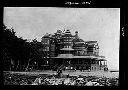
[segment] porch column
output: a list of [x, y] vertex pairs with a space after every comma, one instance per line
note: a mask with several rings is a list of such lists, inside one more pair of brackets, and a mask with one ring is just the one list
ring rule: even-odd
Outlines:
[[64, 59], [62, 59], [62, 64], [64, 64]]
[[107, 65], [107, 62], [105, 60], [105, 65]]
[[69, 66], [71, 63], [70, 59], [68, 62]]
[[100, 62], [96, 61], [97, 63], [95, 64], [99, 65], [99, 63]]
[[99, 61], [100, 67], [101, 65], [101, 61]]
[[101, 69], [101, 60], [100, 62], [100, 71]]
[[98, 65], [100, 65], [100, 62], [98, 60]]
[[100, 61], [100, 65], [102, 66], [102, 61]]

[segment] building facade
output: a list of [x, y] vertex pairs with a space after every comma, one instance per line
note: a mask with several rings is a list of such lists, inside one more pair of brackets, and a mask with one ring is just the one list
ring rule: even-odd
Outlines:
[[104, 56], [99, 56], [99, 49], [98, 42], [96, 41], [85, 41], [79, 37], [78, 32], [77, 30], [75, 33], [75, 35], [72, 35], [69, 29], [64, 32], [60, 31], [62, 30], [57, 30], [57, 32], [53, 34], [55, 35], [48, 34], [44, 35], [41, 42], [43, 47], [42, 48], [42, 58], [46, 60], [49, 67], [51, 67], [51, 69], [56, 68], [60, 68], [64, 70], [68, 69], [72, 69], [89, 70], [107, 70], [107, 63]]

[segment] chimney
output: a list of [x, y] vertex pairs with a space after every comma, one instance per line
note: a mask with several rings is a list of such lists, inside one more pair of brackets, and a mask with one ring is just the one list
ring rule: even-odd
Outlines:
[[75, 36], [78, 37], [78, 31], [75, 31]]

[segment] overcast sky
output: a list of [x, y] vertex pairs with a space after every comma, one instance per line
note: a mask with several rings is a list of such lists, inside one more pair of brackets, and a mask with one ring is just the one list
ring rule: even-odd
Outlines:
[[108, 68], [113, 69], [119, 69], [119, 45], [120, 25], [120, 9], [118, 8], [66, 8], [46, 7], [38, 7], [34, 8], [18, 7], [5, 7], [4, 10], [4, 23], [9, 27], [13, 27], [16, 32], [16, 35], [24, 38], [25, 39], [32, 39], [36, 38], [40, 41], [42, 36], [46, 33], [51, 33], [51, 34], [55, 33], [58, 29], [62, 30], [67, 29], [71, 29], [69, 30], [73, 33], [71, 34], [75, 34], [75, 31], [78, 31], [80, 37], [85, 41], [94, 40], [98, 41], [98, 42], [100, 49], [100, 55], [102, 55], [106, 57], [108, 65]]

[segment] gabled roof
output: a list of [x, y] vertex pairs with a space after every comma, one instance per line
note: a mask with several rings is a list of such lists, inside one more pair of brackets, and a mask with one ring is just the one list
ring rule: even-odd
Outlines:
[[76, 41], [77, 43], [80, 42], [80, 43], [85, 41], [79, 38], [76, 38], [72, 40], [75, 44]]
[[66, 51], [71, 50], [75, 50], [71, 48], [63, 48], [59, 50], [68, 50]]
[[74, 55], [70, 54], [60, 54], [55, 58], [73, 58]]
[[71, 54], [60, 54], [56, 57], [52, 57], [55, 58], [65, 58], [63, 59], [68, 58], [75, 58], [73, 59], [77, 58], [75, 59], [80, 58], [93, 59], [100, 61], [106, 61], [105, 58], [106, 57], [98, 56], [75, 56]]
[[72, 34], [63, 34], [62, 37], [72, 37]]
[[52, 37], [52, 35], [47, 33], [41, 38], [48, 38]]
[[43, 38], [51, 38], [48, 36], [43, 36]]
[[72, 45], [74, 46], [72, 47], [82, 47], [86, 45], [83, 43], [76, 43]]
[[97, 41], [86, 41], [86, 43], [97, 43]]
[[63, 37], [72, 37], [73, 36], [70, 31], [71, 30], [66, 30], [64, 34], [63, 32]]

